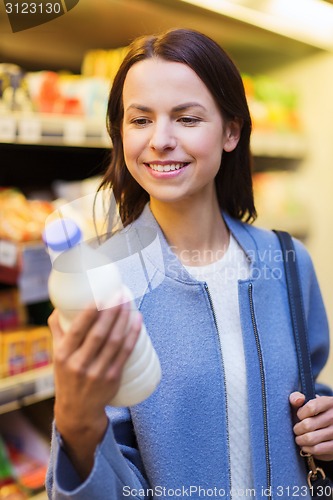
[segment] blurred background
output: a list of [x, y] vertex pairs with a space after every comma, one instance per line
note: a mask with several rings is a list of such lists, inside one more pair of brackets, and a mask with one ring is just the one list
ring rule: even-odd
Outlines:
[[[47, 280], [51, 265], [40, 240], [45, 219], [56, 207], [94, 192], [113, 151], [105, 130], [105, 113], [109, 87], [130, 42], [137, 36], [175, 27], [188, 27], [204, 32], [218, 42], [231, 56], [242, 73], [253, 120], [254, 189], [259, 217], [256, 224], [269, 228], [286, 229], [303, 241], [313, 258], [328, 314], [331, 328], [333, 324], [333, 198], [332, 194], [333, 182], [333, 1], [313, 0], [115, 0], [81, 0], [70, 10], [66, 11], [70, 2], [48, 2], [55, 18], [46, 23], [25, 29], [6, 15], [5, 1], [0, 4], [0, 376], [0, 499], [15, 493], [17, 499], [31, 497], [42, 498], [47, 450], [43, 447], [49, 435], [52, 412], [53, 381], [51, 368], [52, 356], [46, 319], [51, 310], [47, 292]], [[333, 352], [320, 380], [333, 385]], [[32, 443], [39, 443], [39, 453], [31, 456]], [[13, 437], [19, 430], [22, 435], [20, 447]], [[36, 2], [37, 9], [46, 7], [46, 2]], [[12, 8], [21, 4], [11, 2]]]

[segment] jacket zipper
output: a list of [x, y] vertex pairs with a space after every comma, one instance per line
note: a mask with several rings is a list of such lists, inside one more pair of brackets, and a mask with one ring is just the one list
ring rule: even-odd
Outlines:
[[[258, 331], [254, 313], [253, 294], [253, 286], [251, 282], [248, 286], [249, 301], [250, 305], [250, 310], [252, 323], [258, 355], [260, 372], [261, 382], [261, 392], [263, 405], [264, 427], [265, 457], [266, 455], [267, 487], [269, 492], [271, 492], [271, 472], [269, 456], [268, 424], [266, 391], [264, 371], [263, 368], [263, 360]], [[268, 499], [271, 500], [271, 495], [269, 495]]]
[[228, 408], [227, 391], [224, 366], [223, 355], [221, 346], [221, 342], [219, 332], [216, 316], [211, 296], [207, 283], [204, 283], [204, 287], [206, 291], [213, 316], [215, 326], [218, 337], [220, 355], [221, 359], [222, 368], [223, 376], [223, 380], [225, 399], [226, 416], [227, 432], [227, 436], [228, 458], [228, 475], [229, 483], [230, 499], [231, 497], [231, 490], [232, 486], [231, 481], [231, 475], [230, 454], [230, 450], [229, 429]]

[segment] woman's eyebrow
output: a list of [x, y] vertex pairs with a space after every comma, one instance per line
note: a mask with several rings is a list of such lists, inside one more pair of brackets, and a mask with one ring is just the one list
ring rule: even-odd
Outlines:
[[[194, 108], [198, 107], [204, 110], [205, 111], [207, 111], [205, 107], [199, 103], [195, 102], [187, 102], [189, 103], [184, 103], [176, 106], [172, 108], [172, 112], [177, 112], [186, 110], [190, 108]], [[152, 108], [150, 108], [146, 106], [140, 104], [132, 103], [127, 107], [126, 111], [128, 111], [132, 109], [138, 110], [144, 112], [153, 112]]]
[[177, 112], [186, 110], [190, 108], [194, 108], [198, 107], [204, 110], [205, 111], [207, 111], [205, 107], [201, 104], [197, 102], [190, 102], [182, 104], [181, 104], [174, 107], [172, 110], [173, 111]]
[[145, 112], [152, 112], [152, 109], [146, 106], [134, 103], [127, 107], [126, 111], [130, 111], [128, 110], [133, 109]]

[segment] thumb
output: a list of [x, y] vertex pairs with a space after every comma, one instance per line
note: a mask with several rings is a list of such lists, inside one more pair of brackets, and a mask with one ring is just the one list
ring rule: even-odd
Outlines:
[[47, 320], [50, 331], [52, 335], [53, 344], [56, 345], [56, 343], [62, 341], [60, 340], [64, 337], [64, 333], [60, 325], [59, 320], [59, 313], [57, 309], [54, 309], [51, 314], [48, 318], [48, 320]]
[[300, 408], [305, 402], [305, 395], [300, 392], [296, 391], [292, 393], [291, 393], [289, 397], [289, 400], [292, 407], [296, 410]]

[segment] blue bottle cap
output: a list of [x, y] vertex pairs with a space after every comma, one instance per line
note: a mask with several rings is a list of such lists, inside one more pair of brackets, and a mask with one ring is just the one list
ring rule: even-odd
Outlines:
[[61, 252], [69, 249], [75, 246], [80, 242], [82, 237], [82, 233], [80, 229], [74, 221], [68, 218], [61, 218], [55, 220], [51, 223], [47, 224], [43, 234], [43, 239], [46, 245], [51, 249], [55, 251]]

